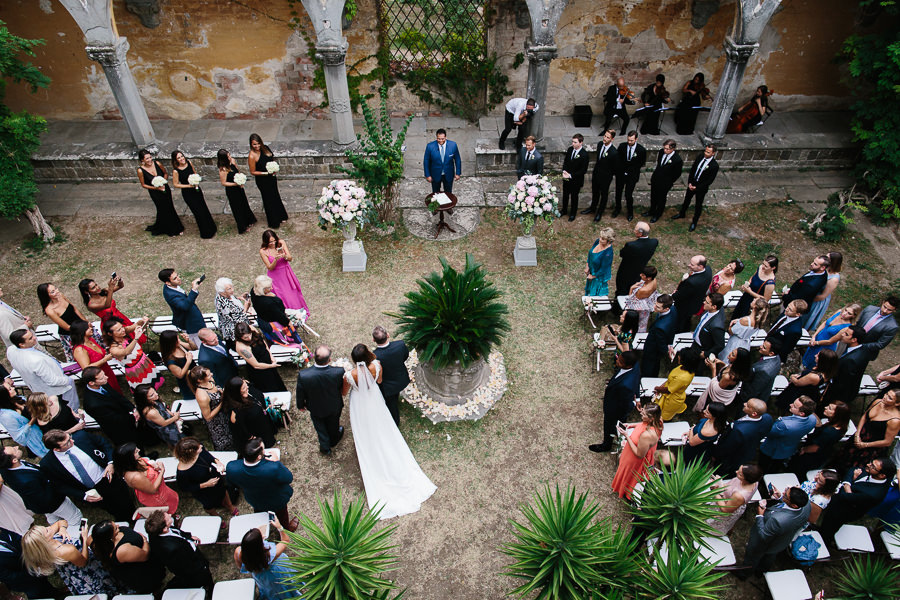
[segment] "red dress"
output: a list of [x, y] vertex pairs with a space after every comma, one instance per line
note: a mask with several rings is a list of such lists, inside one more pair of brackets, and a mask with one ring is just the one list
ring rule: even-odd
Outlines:
[[[612, 489], [621, 497], [631, 498], [631, 494], [635, 485], [646, 477], [647, 467], [653, 463], [656, 448], [655, 444], [650, 448], [643, 459], [637, 457], [626, 442], [622, 451], [618, 468], [612, 483]], [[629, 437], [636, 446], [640, 437], [647, 428], [647, 423], [641, 423], [636, 426]], [[662, 433], [657, 431], [658, 436]]]
[[[133, 322], [117, 308], [115, 300], [113, 299], [110, 306], [94, 313], [101, 319], [101, 330], [106, 321], [114, 317], [122, 321], [123, 324], [127, 327], [133, 325]], [[138, 341], [140, 345], [146, 344], [147, 340], [146, 335], [142, 334]], [[132, 339], [129, 335], [129, 341]]]
[[[109, 380], [107, 384], [121, 394], [122, 391], [116, 376], [108, 362], [105, 362], [100, 368], [107, 376]], [[93, 363], [103, 359], [105, 356], [105, 352], [99, 351], [86, 344], [81, 344], [75, 348], [82, 348], [87, 352], [89, 362]]]
[[[167, 514], [176, 514], [179, 503], [179, 495], [164, 482], [160, 486], [155, 494], [149, 494], [136, 489], [136, 496], [141, 505], [148, 507], [168, 507]], [[159, 472], [150, 465], [150, 461], [146, 458], [140, 458], [146, 467], [144, 473], [151, 482], [155, 482], [156, 478], [161, 476]]]

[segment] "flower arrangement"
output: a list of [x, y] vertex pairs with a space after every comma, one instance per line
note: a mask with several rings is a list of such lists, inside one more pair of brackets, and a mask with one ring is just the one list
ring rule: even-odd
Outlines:
[[311, 357], [310, 352], [307, 346], [303, 344], [299, 351], [291, 356], [290, 362], [301, 369], [309, 367], [311, 363]]
[[557, 189], [546, 176], [538, 175], [525, 175], [510, 187], [509, 193], [507, 198], [506, 213], [509, 218], [523, 223], [525, 236], [530, 235], [539, 218], [551, 224], [553, 219], [561, 216], [558, 207], [559, 200], [556, 194]]
[[200, 183], [202, 181], [202, 177], [197, 173], [193, 173], [188, 176], [188, 183], [196, 188]]
[[245, 174], [241, 173], [236, 173], [233, 179], [235, 184], [242, 186], [247, 183], [247, 177]]
[[373, 206], [364, 189], [356, 185], [354, 181], [348, 180], [332, 180], [329, 186], [322, 189], [322, 195], [317, 203], [319, 215], [319, 226], [324, 230], [330, 226], [342, 230], [351, 224], [356, 224], [362, 229], [365, 224], [370, 221]]
[[274, 175], [280, 171], [280, 167], [278, 163], [273, 161], [266, 163], [266, 170], [270, 175]]
[[156, 188], [164, 188], [167, 182], [165, 178], [160, 176], [156, 176], [151, 180], [151, 185]]

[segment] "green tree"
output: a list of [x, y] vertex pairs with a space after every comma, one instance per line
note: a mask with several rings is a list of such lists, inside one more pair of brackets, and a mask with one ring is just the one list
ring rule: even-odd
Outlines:
[[21, 38], [10, 33], [4, 22], [0, 20], [0, 215], [11, 220], [25, 214], [37, 235], [48, 242], [56, 238], [53, 230], [45, 220], [35, 202], [37, 189], [30, 158], [40, 145], [40, 136], [46, 129], [46, 120], [25, 111], [13, 113], [5, 103], [6, 86], [8, 81], [27, 84], [33, 94], [37, 89], [49, 87], [50, 79], [31, 63], [26, 61], [22, 56], [35, 57], [34, 48], [43, 44], [44, 40], [32, 40]]

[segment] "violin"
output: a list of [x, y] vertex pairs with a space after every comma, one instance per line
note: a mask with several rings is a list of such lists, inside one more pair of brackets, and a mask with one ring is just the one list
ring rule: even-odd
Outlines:
[[635, 95], [627, 86], [617, 87], [618, 95], [624, 99], [629, 100], [635, 100]]

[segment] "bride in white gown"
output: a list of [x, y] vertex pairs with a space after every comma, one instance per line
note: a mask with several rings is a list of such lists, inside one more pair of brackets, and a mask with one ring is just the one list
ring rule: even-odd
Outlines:
[[380, 520], [418, 511], [422, 503], [436, 491], [436, 487], [422, 471], [390, 414], [378, 385], [382, 377], [381, 364], [364, 344], [358, 344], [350, 354], [356, 367], [344, 375], [350, 390], [350, 419], [357, 456], [370, 510], [381, 506]]

